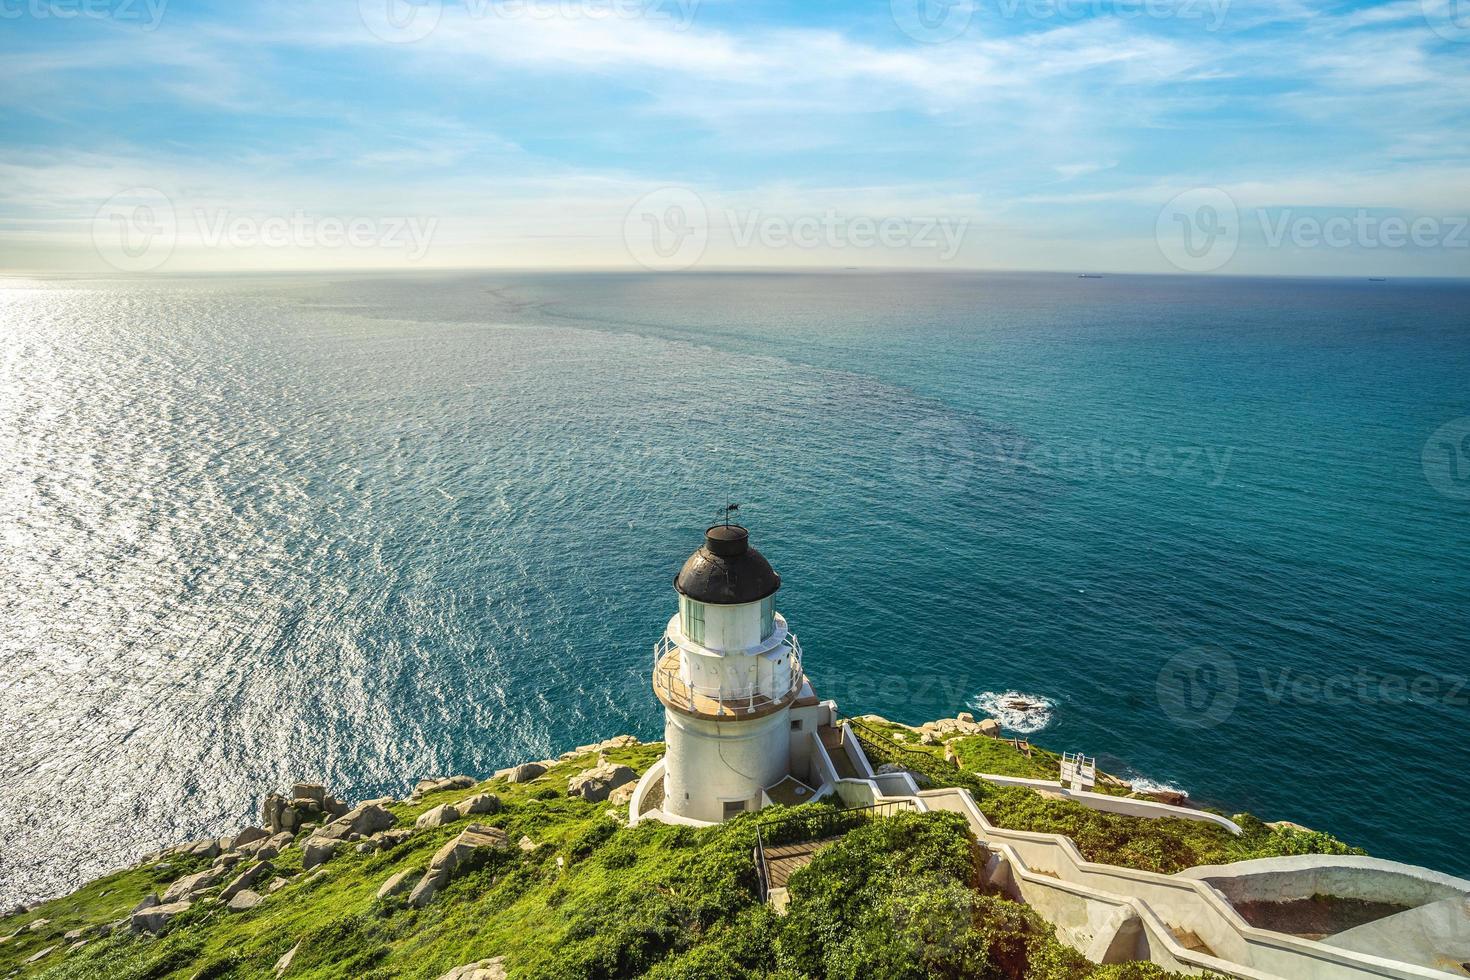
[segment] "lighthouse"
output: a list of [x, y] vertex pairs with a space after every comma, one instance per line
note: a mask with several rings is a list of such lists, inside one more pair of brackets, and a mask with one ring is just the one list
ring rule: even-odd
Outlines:
[[653, 689], [664, 709], [666, 753], [663, 764], [663, 812], [692, 822], [713, 823], [762, 806], [763, 790], [782, 782], [791, 773], [793, 727], [803, 723], [792, 718], [792, 704], [812, 700], [802, 672], [800, 645], [774, 604], [782, 580], [762, 554], [750, 545], [748, 529], [728, 522], [707, 528], [702, 546], [689, 557], [673, 581], [679, 604], [654, 650]]

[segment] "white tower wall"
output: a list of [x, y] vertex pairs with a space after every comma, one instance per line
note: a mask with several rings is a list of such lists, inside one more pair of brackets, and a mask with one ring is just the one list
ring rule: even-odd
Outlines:
[[725, 820], [737, 803], [740, 809], [759, 809], [761, 788], [775, 784], [787, 775], [790, 755], [789, 711], [782, 710], [752, 721], [713, 721], [694, 718], [681, 712], [666, 708], [664, 810], [696, 820], [715, 822]]

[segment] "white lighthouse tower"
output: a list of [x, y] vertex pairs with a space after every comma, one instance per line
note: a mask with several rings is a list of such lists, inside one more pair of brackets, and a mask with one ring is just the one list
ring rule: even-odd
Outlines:
[[723, 523], [707, 529], [704, 543], [685, 563], [674, 582], [680, 604], [654, 651], [653, 689], [665, 708], [665, 742], [662, 810], [671, 815], [701, 822], [716, 822], [761, 805], [762, 789], [779, 783], [790, 773], [792, 741], [791, 705], [802, 696], [804, 684], [799, 644], [773, 603], [782, 581], [763, 556], [749, 544], [746, 528]]

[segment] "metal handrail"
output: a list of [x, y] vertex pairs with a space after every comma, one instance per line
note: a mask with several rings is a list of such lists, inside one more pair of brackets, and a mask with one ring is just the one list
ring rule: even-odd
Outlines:
[[801, 690], [804, 679], [800, 645], [795, 635], [788, 632], [778, 644], [786, 650], [790, 666], [790, 684], [779, 690], [762, 688], [759, 680], [729, 692], [723, 687], [706, 687], [689, 684], [679, 677], [678, 669], [662, 665], [664, 661], [675, 649], [681, 649], [681, 645], [666, 633], [653, 648], [653, 686], [666, 700], [680, 707], [697, 710], [696, 699], [704, 699], [714, 703], [720, 713], [755, 710], [758, 700], [761, 704], [778, 702]]

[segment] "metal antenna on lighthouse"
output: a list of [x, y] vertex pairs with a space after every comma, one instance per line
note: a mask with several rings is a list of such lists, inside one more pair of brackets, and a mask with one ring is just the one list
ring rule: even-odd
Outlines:
[[728, 502], [722, 509], [724, 525], [728, 527], [730, 523], [730, 514], [739, 510], [740, 506], [739, 503]]

